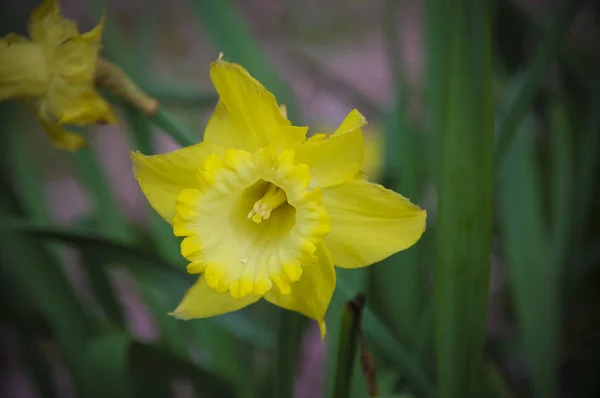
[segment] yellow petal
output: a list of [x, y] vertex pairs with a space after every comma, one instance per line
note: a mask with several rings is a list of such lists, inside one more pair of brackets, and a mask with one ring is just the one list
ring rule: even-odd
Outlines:
[[[71, 36], [59, 44], [50, 44], [40, 41], [46, 55], [48, 66], [52, 73], [52, 78], [43, 97], [39, 100], [38, 112], [48, 118], [56, 118], [59, 124], [71, 124], [82, 125], [100, 123], [116, 123], [116, 118], [109, 105], [94, 89], [94, 76], [99, 50], [104, 19], [93, 29], [85, 34]], [[58, 5], [46, 4], [41, 6], [40, 14], [45, 16], [39, 20], [50, 26], [61, 18], [57, 9]]]
[[211, 78], [220, 98], [214, 113], [208, 123], [205, 133], [205, 141], [224, 147], [235, 149], [242, 149], [251, 152], [271, 144], [281, 143], [285, 145], [303, 142], [308, 128], [291, 126], [290, 122], [283, 116], [274, 96], [267, 90], [241, 66], [219, 59], [211, 64]]
[[397, 252], [408, 248], [418, 241], [425, 229], [426, 212], [413, 204], [406, 198], [379, 185], [360, 180], [354, 180], [343, 184], [323, 189], [323, 200], [331, 220], [331, 227], [329, 235], [325, 237], [324, 242], [329, 250], [336, 265], [345, 268], [355, 268], [369, 265], [379, 261]]
[[204, 276], [200, 276], [197, 282], [188, 290], [180, 303], [174, 311], [170, 315], [183, 320], [198, 318], [204, 318], [236, 311], [256, 302], [261, 297], [251, 295], [239, 300], [234, 300], [229, 293], [218, 294], [210, 287], [206, 284]]
[[319, 260], [315, 263], [302, 265], [302, 274], [299, 280], [291, 285], [291, 291], [287, 294], [280, 293], [277, 289], [273, 289], [265, 295], [265, 299], [273, 304], [285, 309], [295, 311], [315, 320], [319, 323], [322, 340], [325, 336], [325, 325], [324, 318], [335, 288], [336, 282], [336, 277], [332, 259], [326, 247], [322, 243], [318, 243], [316, 254]]
[[73, 37], [59, 46], [51, 49], [50, 64], [56, 75], [69, 84], [74, 85], [86, 85], [91, 88], [94, 83], [94, 77], [98, 56], [100, 50], [102, 33], [104, 22], [104, 18], [102, 18], [98, 25], [89, 32]]
[[79, 34], [75, 22], [63, 17], [60, 12], [60, 4], [58, 0], [44, 0], [44, 2], [33, 11], [30, 17], [29, 24], [29, 32], [31, 37], [34, 41], [53, 46], [57, 46], [69, 39]]
[[85, 146], [85, 139], [81, 136], [67, 131], [62, 127], [45, 118], [39, 117], [38, 119], [49, 136], [52, 144], [56, 148], [71, 152], [74, 152], [84, 146]]
[[37, 44], [16, 35], [8, 35], [0, 39], [0, 100], [11, 98], [29, 98], [42, 96], [46, 92], [50, 79], [50, 74], [46, 60], [41, 47]]
[[108, 102], [92, 89], [60, 85], [51, 90], [49, 94], [43, 101], [44, 110], [58, 119], [58, 124], [88, 125], [89, 124], [115, 124], [117, 120]]
[[172, 223], [175, 212], [176, 197], [183, 189], [198, 187], [197, 170], [203, 167], [204, 159], [211, 153], [221, 150], [207, 143], [203, 142], [198, 144], [187, 147], [165, 154], [146, 156], [138, 152], [132, 152], [131, 156], [134, 166], [134, 172], [142, 190], [151, 205], [167, 222]]
[[366, 119], [358, 110], [354, 109], [349, 113], [338, 128], [333, 134], [334, 137], [343, 135], [354, 131], [368, 124], [367, 123]]
[[298, 147], [296, 154], [296, 162], [310, 165], [311, 185], [324, 187], [339, 184], [354, 178], [360, 170], [363, 158], [363, 137], [361, 127], [366, 124], [366, 119], [356, 110], [352, 110], [333, 135], [327, 139], [321, 140], [309, 140]]

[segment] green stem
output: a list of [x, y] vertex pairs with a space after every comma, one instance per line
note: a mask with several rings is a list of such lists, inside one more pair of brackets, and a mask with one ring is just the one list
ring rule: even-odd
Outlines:
[[285, 310], [281, 310], [280, 323], [277, 340], [277, 347], [275, 361], [273, 393], [273, 398], [293, 398], [299, 350], [301, 342], [302, 333], [306, 320], [303, 316], [291, 311]]
[[159, 108], [156, 113], [149, 118], [155, 125], [163, 130], [173, 137], [173, 139], [183, 146], [188, 146], [193, 145], [199, 142], [200, 138], [193, 135], [174, 117], [162, 108]]
[[344, 307], [338, 347], [338, 354], [333, 398], [346, 398], [350, 397], [350, 390], [355, 361], [356, 352], [358, 343], [358, 339], [360, 332], [360, 313], [361, 309], [355, 302], [347, 302]]

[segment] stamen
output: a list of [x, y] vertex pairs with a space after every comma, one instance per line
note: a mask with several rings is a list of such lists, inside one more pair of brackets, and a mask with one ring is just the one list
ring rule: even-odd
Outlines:
[[247, 217], [256, 223], [260, 223], [264, 219], [269, 219], [272, 211], [283, 204], [287, 201], [287, 197], [285, 191], [270, 183], [269, 186], [263, 197], [254, 204], [252, 209], [249, 213]]

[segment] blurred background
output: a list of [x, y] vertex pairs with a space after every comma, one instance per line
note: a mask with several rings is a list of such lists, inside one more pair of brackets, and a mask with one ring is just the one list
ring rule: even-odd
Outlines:
[[[1, 196], [0, 201], [0, 396], [5, 397], [286, 397], [371, 397], [596, 397], [600, 391], [600, 248], [597, 175], [600, 144], [600, 3], [593, 1], [539, 0], [458, 1], [452, 8], [435, 0], [265, 0], [243, 1], [61, 0], [63, 13], [85, 31], [95, 26], [103, 9], [107, 12], [102, 54], [120, 67], [161, 105], [161, 114], [151, 118], [109, 95], [121, 124], [80, 129], [89, 146], [73, 154], [54, 149], [30, 112], [18, 103], [0, 103]], [[291, 121], [310, 126], [310, 132], [331, 132], [354, 107], [367, 117], [364, 170], [371, 179], [399, 192], [428, 210], [428, 230], [416, 246], [365, 269], [338, 270], [338, 286], [327, 316], [328, 336], [322, 345], [314, 322], [298, 322], [297, 338], [283, 339], [279, 309], [264, 303], [216, 318], [183, 322], [169, 316], [191, 282], [170, 227], [151, 211], [133, 176], [128, 150], [160, 154], [199, 140], [217, 99], [209, 78], [209, 64], [222, 51], [227, 59], [241, 63], [287, 106]], [[27, 18], [39, 1], [0, 2], [0, 35], [26, 32]], [[344, 304], [361, 291], [367, 297], [360, 326]], [[188, 143], [178, 131], [190, 132]]]

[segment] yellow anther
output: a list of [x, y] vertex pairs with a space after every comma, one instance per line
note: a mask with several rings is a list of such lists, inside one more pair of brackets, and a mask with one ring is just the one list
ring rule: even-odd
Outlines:
[[270, 218], [272, 211], [283, 204], [287, 201], [287, 197], [284, 191], [272, 184], [270, 184], [267, 190], [261, 199], [255, 202], [252, 209], [249, 213], [247, 217], [256, 223], [260, 223], [264, 219]]

